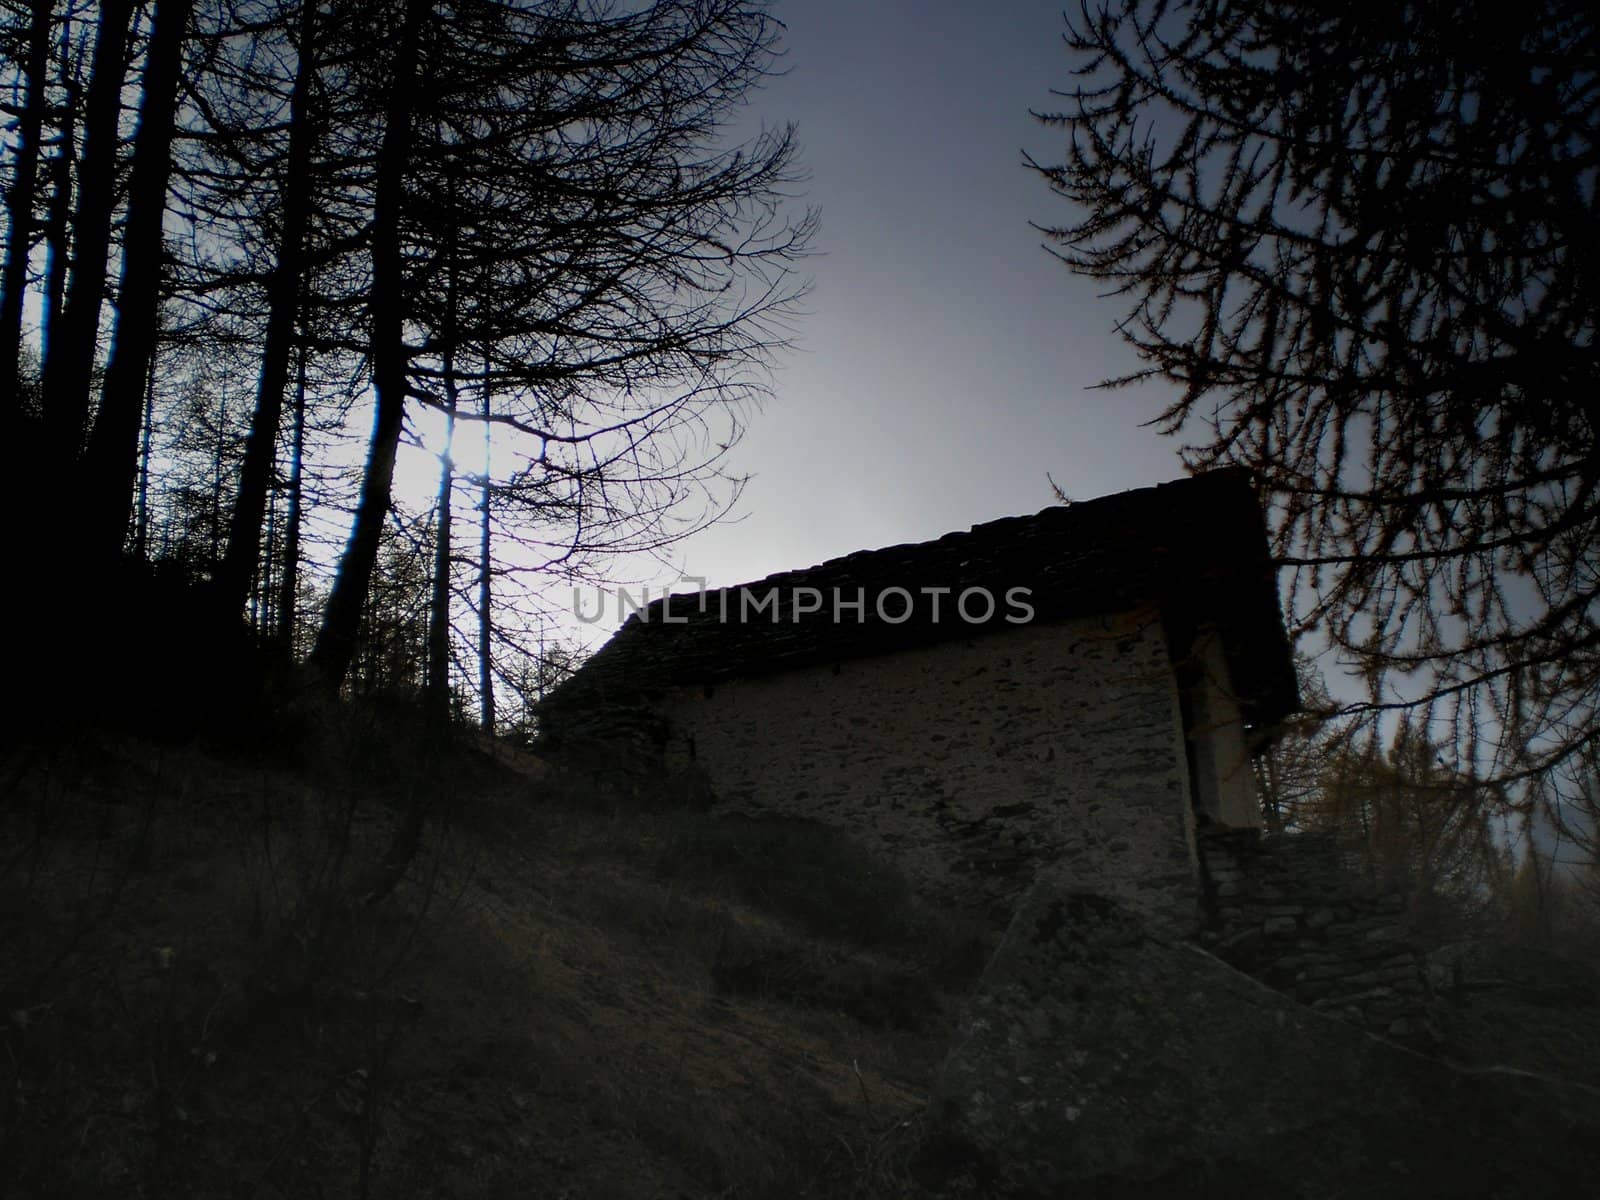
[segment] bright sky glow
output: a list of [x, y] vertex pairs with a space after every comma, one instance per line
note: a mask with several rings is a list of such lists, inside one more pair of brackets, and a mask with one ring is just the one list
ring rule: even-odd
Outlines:
[[[787, 26], [787, 73], [754, 97], [752, 120], [796, 121], [811, 179], [804, 200], [821, 208], [822, 228], [808, 266], [816, 287], [776, 377], [773, 401], [753, 417], [728, 466], [754, 476], [732, 521], [694, 536], [678, 549], [683, 570], [722, 587], [869, 547], [926, 539], [1003, 515], [1032, 512], [1052, 501], [1047, 472], [1072, 496], [1085, 498], [1180, 476], [1175, 443], [1142, 426], [1162, 405], [1153, 393], [1093, 391], [1094, 384], [1135, 365], [1111, 330], [1118, 308], [1046, 254], [1028, 221], [1059, 221], [1061, 203], [1020, 166], [1024, 147], [1047, 159], [1056, 149], [1027, 111], [1053, 107], [1049, 90], [1068, 81], [1058, 3], [1027, 0], [996, 10], [952, 0], [807, 0], [777, 6]], [[437, 460], [413, 451], [404, 456], [405, 491], [432, 492]], [[632, 562], [618, 574], [637, 577], [651, 567]]]

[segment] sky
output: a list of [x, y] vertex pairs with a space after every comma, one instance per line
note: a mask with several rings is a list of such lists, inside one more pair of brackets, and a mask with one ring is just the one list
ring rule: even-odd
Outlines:
[[1078, 500], [1182, 475], [1175, 441], [1141, 425], [1162, 407], [1161, 389], [1097, 391], [1094, 385], [1135, 365], [1113, 330], [1120, 304], [1049, 256], [1030, 223], [1063, 220], [1067, 205], [1021, 165], [1024, 148], [1046, 161], [1059, 154], [1060, 138], [1031, 119], [1029, 108], [1051, 108], [1050, 90], [1069, 78], [1059, 3], [1018, 0], [995, 6], [944, 0], [777, 0], [774, 12], [787, 24], [785, 73], [752, 98], [753, 116], [771, 123], [795, 121], [810, 179], [803, 198], [822, 213], [814, 253], [802, 266], [815, 282], [791, 350], [780, 357], [771, 400], [754, 414], [727, 467], [752, 477], [732, 520], [695, 535], [677, 548], [684, 572], [723, 587], [866, 548], [923, 540], [1002, 516], [1034, 512], [1053, 501], [1047, 474]]
[[[779, 356], [771, 400], [751, 418], [725, 466], [751, 478], [732, 517], [679, 543], [674, 558], [683, 575], [723, 588], [865, 549], [925, 540], [1003, 516], [1031, 513], [1053, 502], [1051, 478], [1076, 500], [1180, 478], [1179, 442], [1147, 424], [1176, 396], [1166, 384], [1111, 391], [1095, 386], [1139, 365], [1113, 329], [1125, 309], [1100, 283], [1079, 278], [1046, 251], [1037, 224], [1063, 223], [1071, 212], [1023, 162], [1024, 150], [1046, 163], [1062, 156], [1062, 138], [1029, 115], [1058, 106], [1050, 89], [1071, 84], [1060, 0], [1013, 0], [998, 6], [963, 0], [775, 0], [774, 12], [786, 24], [784, 73], [752, 98], [751, 122], [795, 122], [809, 179], [802, 198], [822, 215], [813, 255], [802, 265], [814, 283], [791, 350]], [[600, 609], [587, 587], [577, 603], [600, 620], [567, 622], [555, 635], [594, 649], [614, 631], [624, 611], [612, 598]], [[649, 577], [653, 594], [693, 589], [673, 571], [634, 561], [616, 568], [637, 599], [637, 581]], [[1357, 698], [1323, 644], [1311, 644], [1337, 697]], [[436, 466], [428, 464], [419, 494], [430, 495]]]

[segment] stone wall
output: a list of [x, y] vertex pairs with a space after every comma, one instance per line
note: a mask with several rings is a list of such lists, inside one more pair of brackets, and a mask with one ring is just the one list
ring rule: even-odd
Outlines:
[[934, 1187], [962, 1173], [977, 1179], [972, 1194], [1018, 1197], [1272, 1197], [1276, 1200], [1410, 1200], [1472, 1197], [1523, 1198], [1592, 1195], [1600, 1170], [1600, 1090], [1523, 1071], [1463, 1070], [1318, 1015], [1107, 897], [1077, 892], [1073, 881], [1046, 871], [1026, 897], [968, 1004], [931, 1099], [920, 1171]]
[[1005, 920], [1043, 863], [1059, 863], [1090, 889], [1193, 924], [1197, 904], [1193, 827], [1176, 684], [1158, 615], [1147, 608], [1136, 613], [1016, 627], [915, 649], [677, 690], [656, 706], [666, 723], [668, 768], [703, 771], [723, 811], [767, 812], [822, 820], [851, 830], [901, 868], [933, 898]]
[[1329, 836], [1309, 833], [1267, 836], [1258, 831], [1209, 827], [1199, 832], [1205, 917], [1201, 940], [1215, 955], [1302, 1003], [1383, 1035], [1409, 1041], [1430, 1040], [1425, 959], [1407, 931], [1404, 895], [1395, 887], [1372, 879], [1345, 861]]

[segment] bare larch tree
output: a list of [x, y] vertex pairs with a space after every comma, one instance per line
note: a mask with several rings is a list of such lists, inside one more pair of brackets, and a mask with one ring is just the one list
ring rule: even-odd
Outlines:
[[1191, 467], [1240, 462], [1255, 470], [1272, 505], [1277, 552], [1293, 572], [1290, 602], [1301, 629], [1319, 628], [1366, 673], [1368, 715], [1402, 709], [1478, 778], [1516, 786], [1495, 792], [1530, 802], [1600, 739], [1600, 361], [1595, 340], [1599, 289], [1600, 66], [1593, 9], [1568, 0], [1512, 4], [1405, 3], [1361, 10], [1268, 0], [1117, 0], [1086, 6], [1066, 23], [1075, 81], [1040, 119], [1067, 142], [1060, 161], [1027, 160], [1069, 206], [1064, 222], [1044, 229], [1050, 247], [1075, 271], [1109, 284], [1123, 311], [1117, 327], [1143, 364], [1115, 385], [1164, 380], [1177, 388], [1159, 426], [1184, 438]]

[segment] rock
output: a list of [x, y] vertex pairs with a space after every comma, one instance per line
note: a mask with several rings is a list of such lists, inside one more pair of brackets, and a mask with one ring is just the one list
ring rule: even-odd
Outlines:
[[1420, 987], [1420, 970], [1415, 963], [1382, 969], [1375, 973], [1378, 980], [1391, 984], [1395, 984], [1417, 982]]
[[1156, 923], [1116, 900], [1076, 890], [1069, 875], [1054, 870], [1040, 877], [1023, 901], [963, 1017], [930, 1104], [924, 1172], [971, 1169], [988, 1178], [988, 1193], [1034, 1197], [1255, 1195], [1304, 1198], [1578, 1194], [1600, 1166], [1600, 1098], [1593, 1090], [1527, 1076], [1467, 1074], [1318, 1014], [1249, 978], [1186, 939], [1181, 929]]
[[1472, 941], [1455, 943], [1437, 948], [1427, 955], [1425, 970], [1430, 985], [1435, 992], [1453, 991], [1462, 987], [1467, 978], [1482, 970], [1490, 955], [1485, 943]]

